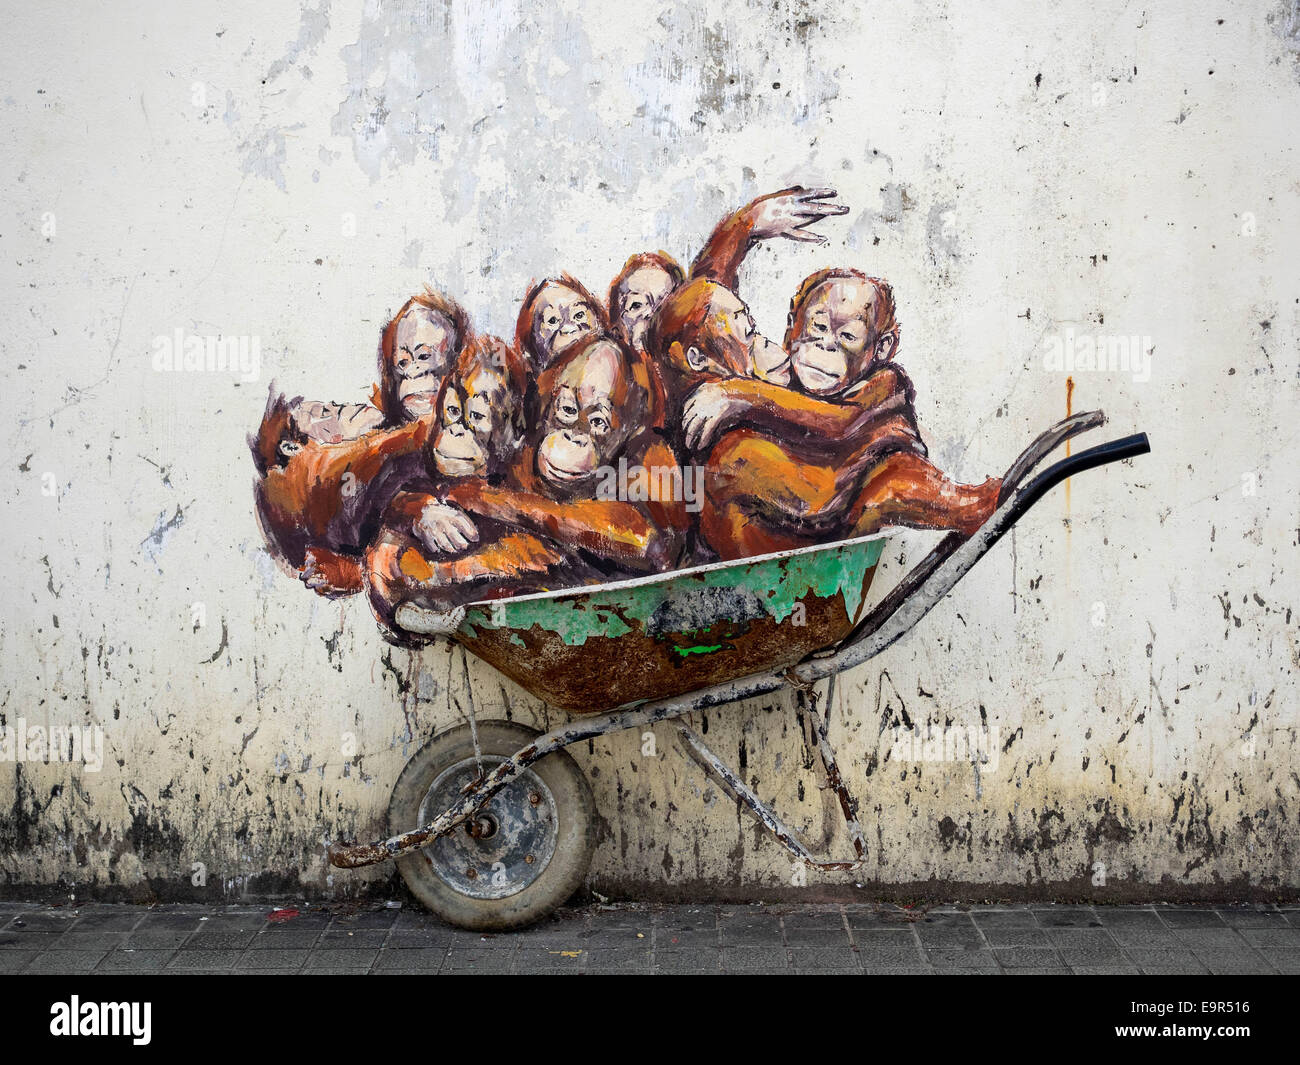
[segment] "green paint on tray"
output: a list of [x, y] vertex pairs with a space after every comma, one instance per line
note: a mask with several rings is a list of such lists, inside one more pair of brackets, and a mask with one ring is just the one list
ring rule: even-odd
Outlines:
[[778, 623], [789, 617], [799, 602], [810, 594], [822, 599], [842, 595], [849, 618], [855, 617], [862, 603], [863, 585], [867, 572], [878, 563], [886, 541], [879, 539], [864, 543], [831, 545], [819, 550], [751, 563], [742, 562], [693, 575], [664, 574], [664, 579], [628, 588], [608, 590], [599, 585], [578, 587], [562, 595], [540, 599], [504, 600], [469, 609], [460, 632], [473, 639], [480, 629], [526, 631], [534, 627], [557, 634], [570, 646], [582, 646], [590, 636], [618, 637], [633, 631], [633, 625], [644, 629], [652, 616], [667, 602], [690, 595], [701, 587], [733, 589], [750, 593]]
[[724, 645], [720, 644], [714, 645], [701, 645], [690, 647], [675, 647], [672, 649], [683, 658], [685, 658], [692, 654], [706, 654], [715, 652], [722, 649]]

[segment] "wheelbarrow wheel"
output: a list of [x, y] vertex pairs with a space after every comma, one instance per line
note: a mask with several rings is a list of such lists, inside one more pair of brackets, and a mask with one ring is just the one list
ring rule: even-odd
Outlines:
[[[504, 930], [533, 923], [562, 905], [584, 881], [594, 850], [594, 805], [586, 777], [568, 752], [558, 750], [523, 770], [476, 815], [452, 833], [396, 860], [401, 876], [415, 897], [438, 917], [459, 927], [475, 930]], [[389, 828], [395, 835], [428, 822], [460, 799], [463, 787], [480, 775], [471, 730], [467, 724], [435, 736], [409, 760], [396, 782], [389, 805]], [[478, 724], [482, 772], [488, 773], [541, 734], [518, 724], [497, 721]]]

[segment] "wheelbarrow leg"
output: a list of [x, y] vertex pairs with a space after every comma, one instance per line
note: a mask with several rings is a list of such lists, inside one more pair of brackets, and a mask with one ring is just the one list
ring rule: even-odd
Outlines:
[[825, 715], [819, 714], [815, 690], [811, 692], [802, 687], [795, 687], [796, 706], [807, 720], [812, 749], [816, 752], [821, 763], [823, 777], [828, 785], [836, 794], [852, 845], [859, 860], [866, 858], [865, 839], [857, 818], [858, 802], [850, 792], [838, 767], [835, 751], [828, 738], [830, 703], [834, 691], [835, 675], [829, 678], [826, 701], [827, 705]]
[[715, 782], [734, 799], [744, 804], [788, 851], [798, 860], [814, 868], [825, 871], [856, 871], [860, 866], [862, 861], [821, 861], [814, 856], [768, 804], [764, 803], [705, 743], [700, 735], [684, 722], [678, 721], [676, 727], [688, 753]]

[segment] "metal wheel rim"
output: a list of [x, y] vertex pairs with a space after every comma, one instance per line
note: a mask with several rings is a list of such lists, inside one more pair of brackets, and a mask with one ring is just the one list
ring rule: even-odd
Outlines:
[[[420, 850], [436, 875], [454, 891], [471, 898], [486, 900], [506, 898], [523, 891], [543, 873], [554, 856], [558, 838], [558, 811], [551, 789], [530, 769], [524, 769], [485, 805], [475, 817], [492, 821], [494, 830], [485, 838], [473, 838], [464, 824]], [[479, 765], [473, 755], [443, 770], [429, 787], [420, 805], [419, 820], [424, 824], [452, 806], [462, 797], [462, 789], [479, 775]], [[482, 770], [486, 774], [508, 758], [483, 755]]]

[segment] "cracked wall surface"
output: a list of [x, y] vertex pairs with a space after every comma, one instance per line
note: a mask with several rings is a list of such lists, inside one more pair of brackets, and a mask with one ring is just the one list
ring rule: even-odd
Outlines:
[[[1057, 3], [679, 4], [257, 3], [147, 3], [79, 11], [5, 3], [3, 219], [4, 605], [0, 615], [0, 727], [101, 729], [104, 765], [0, 759], [0, 884], [81, 898], [341, 894], [382, 888], [390, 872], [330, 873], [324, 837], [379, 835], [398, 770], [429, 733], [461, 722], [467, 702], [460, 650], [401, 651], [382, 643], [364, 602], [319, 600], [273, 567], [253, 518], [248, 445], [273, 378], [290, 394], [360, 400], [370, 389], [379, 327], [425, 281], [455, 292], [485, 330], [509, 333], [529, 279], [566, 268], [599, 292], [630, 253], [652, 247], [692, 256], [720, 216], [758, 194], [796, 183], [834, 185], [852, 213], [822, 226], [831, 244], [761, 246], [747, 260], [741, 287], [764, 331], [779, 337], [798, 280], [823, 265], [852, 265], [892, 281], [923, 432], [936, 462], [963, 481], [1000, 473], [1032, 435], [1073, 410], [1106, 409], [1110, 436], [1147, 430], [1153, 454], [1058, 488], [907, 639], [834, 685], [831, 728], [869, 840], [865, 874], [812, 874], [797, 888], [787, 857], [658, 730], [653, 758], [638, 733], [591, 741], [574, 750], [594, 789], [602, 832], [590, 883], [622, 896], [810, 896], [1272, 897], [1300, 886], [1297, 402], [1300, 398], [1300, 9], [1293, 3]], [[813, 844], [848, 852], [834, 799], [819, 788], [789, 696], [707, 713], [708, 741]], [[180, 336], [253, 338], [258, 363], [243, 373], [156, 370], [159, 343]], [[559, 717], [485, 667], [470, 663], [478, 713], [545, 727]], [[1133, 337], [1150, 366], [1101, 370], [1053, 365], [1054, 344]], [[924, 738], [957, 727], [995, 739], [987, 761], [927, 759]], [[907, 532], [890, 543], [876, 589], [886, 589], [936, 538]]]

